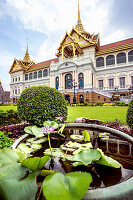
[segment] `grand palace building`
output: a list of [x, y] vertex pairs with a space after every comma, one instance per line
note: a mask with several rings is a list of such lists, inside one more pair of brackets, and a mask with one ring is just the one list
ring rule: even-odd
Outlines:
[[66, 100], [71, 103], [98, 102], [111, 102], [111, 96], [117, 92], [120, 96], [126, 96], [133, 85], [133, 38], [128, 39], [109, 44], [100, 47], [100, 39], [99, 34], [91, 34], [85, 31], [81, 21], [80, 14], [79, 5], [78, 8], [78, 18], [76, 26], [72, 29], [70, 33], [66, 32], [57, 50], [56, 58], [39, 63], [35, 64], [30, 58], [28, 50], [28, 42], [25, 55], [23, 60], [14, 59], [13, 63], [9, 72], [11, 77], [10, 90], [10, 98], [12, 102], [17, 102], [17, 100], [24, 89], [31, 86], [42, 85], [49, 86], [57, 89], [64, 95]]

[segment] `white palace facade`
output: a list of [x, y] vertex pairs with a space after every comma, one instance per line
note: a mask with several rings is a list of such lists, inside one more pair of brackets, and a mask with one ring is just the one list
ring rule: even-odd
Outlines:
[[66, 33], [57, 51], [56, 58], [50, 60], [35, 64], [30, 58], [28, 50], [28, 42], [25, 55], [23, 60], [18, 60], [15, 58], [13, 63], [9, 72], [11, 77], [10, 88], [10, 98], [12, 102], [17, 102], [17, 100], [24, 89], [31, 86], [42, 85], [49, 86], [58, 89], [65, 97], [68, 102], [73, 103], [74, 92], [75, 90], [76, 103], [93, 102], [111, 102], [111, 96], [117, 92], [120, 96], [124, 96], [129, 93], [129, 89], [133, 88], [133, 38], [128, 39], [102, 46], [100, 46], [100, 41], [99, 34], [91, 34], [85, 31], [81, 21], [79, 7], [78, 8], [78, 20], [76, 26], [72, 29], [70, 33]]

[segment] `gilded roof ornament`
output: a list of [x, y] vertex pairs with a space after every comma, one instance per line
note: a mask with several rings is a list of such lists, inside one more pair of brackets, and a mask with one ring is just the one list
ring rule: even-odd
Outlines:
[[80, 12], [79, 4], [79, 0], [78, 1], [78, 20], [75, 28], [76, 28], [78, 32], [83, 33], [87, 32], [85, 31], [81, 21]]
[[25, 63], [31, 63], [31, 61], [28, 50], [28, 38], [27, 41], [27, 47], [25, 55], [23, 61]]

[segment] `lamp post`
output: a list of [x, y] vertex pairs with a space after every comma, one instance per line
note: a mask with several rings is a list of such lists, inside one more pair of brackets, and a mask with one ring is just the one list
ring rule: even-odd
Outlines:
[[74, 94], [73, 100], [73, 104], [76, 104], [76, 100], [75, 91], [76, 86], [77, 88], [77, 83], [75, 82], [75, 78], [73, 81]]

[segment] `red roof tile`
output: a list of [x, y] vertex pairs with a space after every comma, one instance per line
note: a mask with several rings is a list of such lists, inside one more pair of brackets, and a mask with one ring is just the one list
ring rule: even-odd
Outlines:
[[133, 38], [131, 38], [126, 40], [125, 40], [113, 43], [102, 46], [98, 47], [98, 51], [104, 50], [110, 48], [116, 47], [127, 44], [132, 43], [133, 43]]
[[36, 67], [45, 65], [49, 64], [54, 61], [54, 62], [58, 62], [58, 58], [56, 58], [54, 59], [49, 60], [39, 63], [35, 64], [30, 67], [30, 69]]

